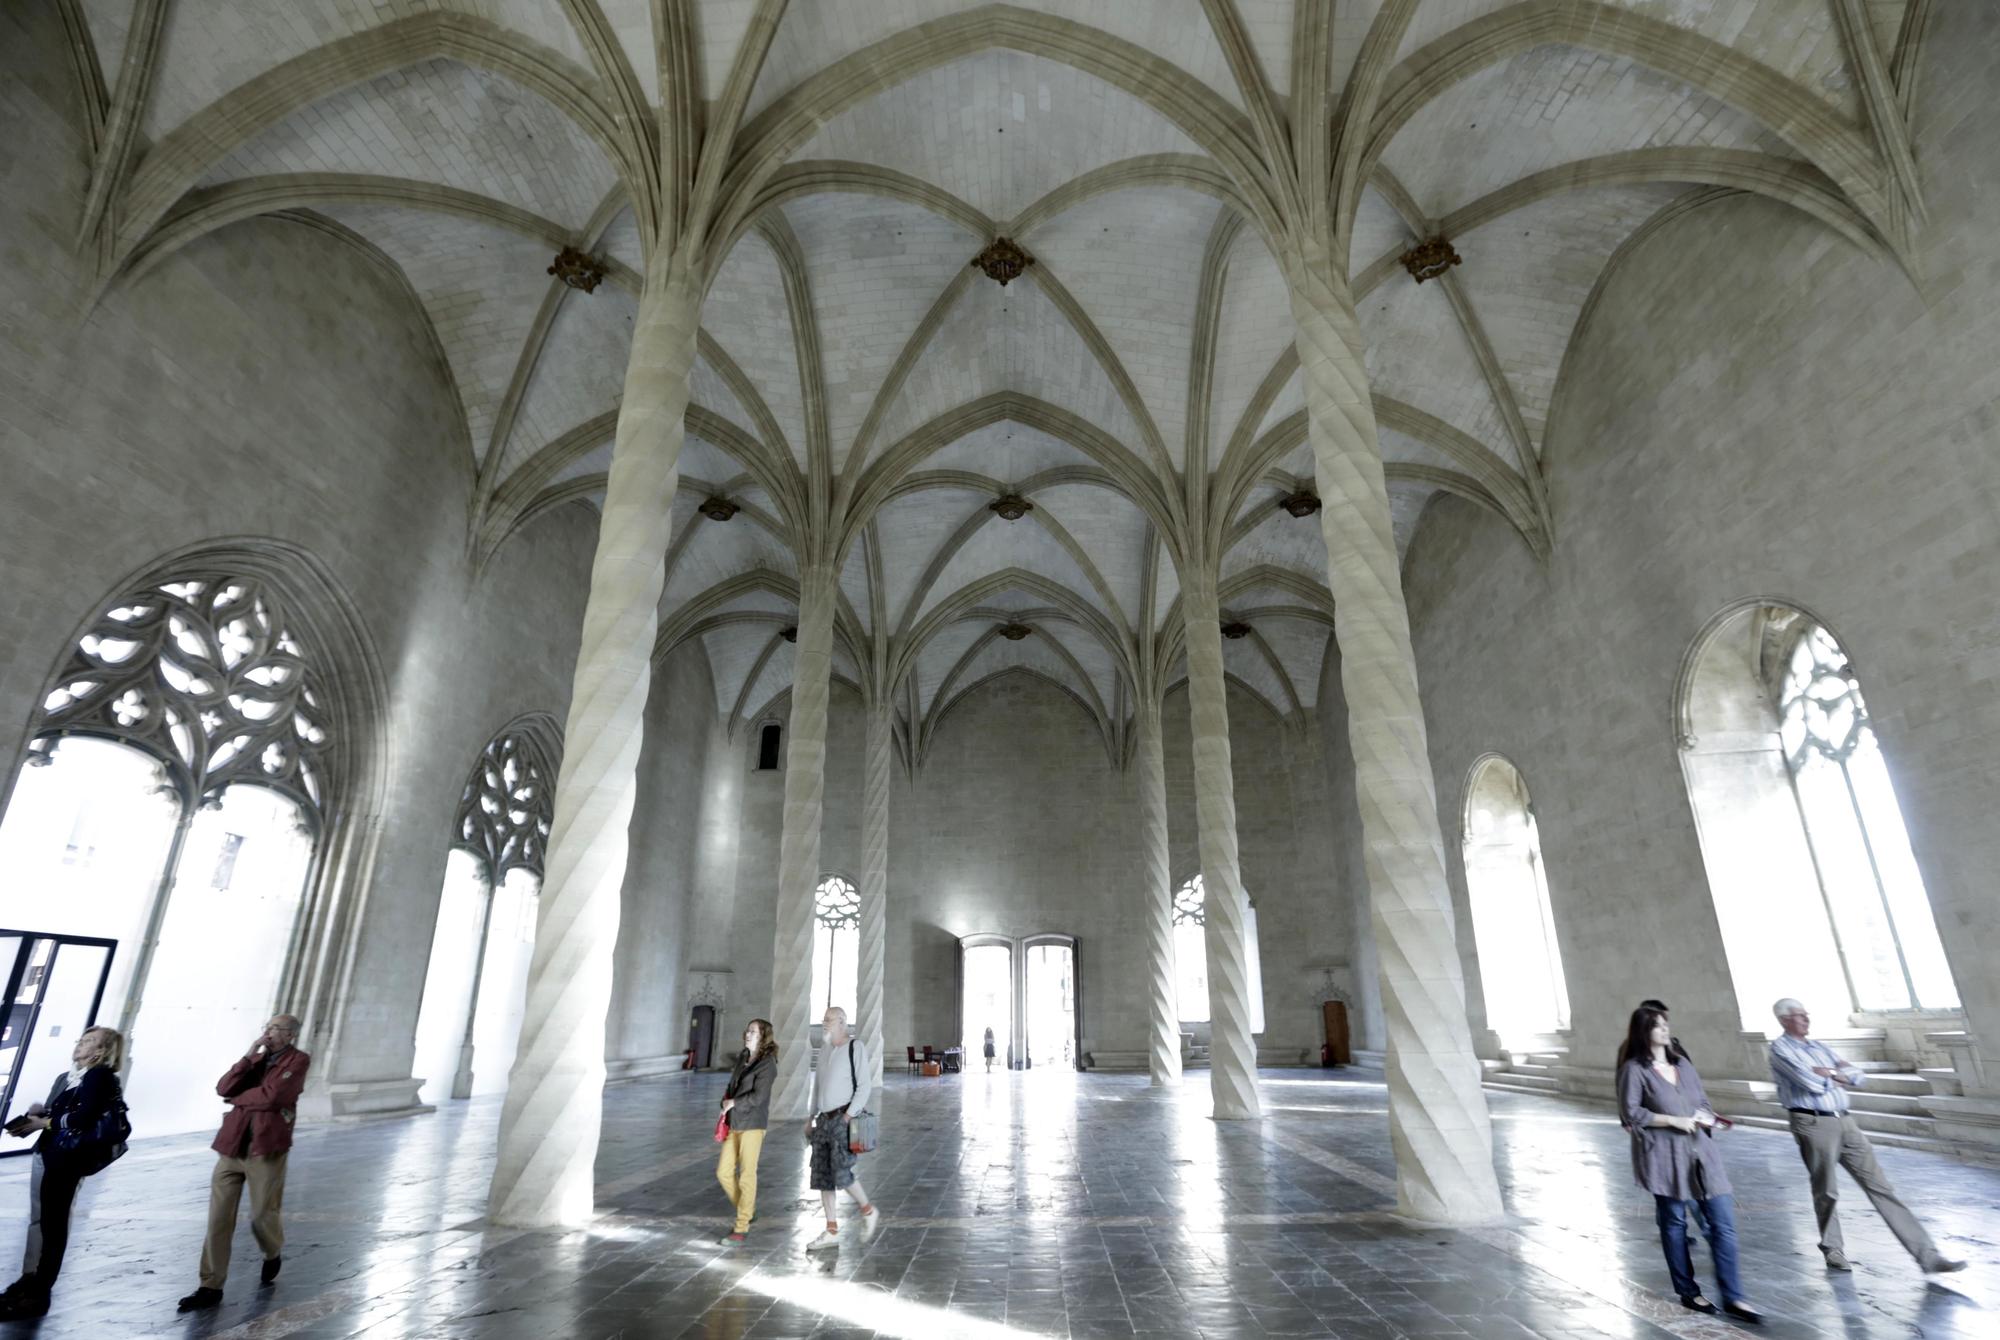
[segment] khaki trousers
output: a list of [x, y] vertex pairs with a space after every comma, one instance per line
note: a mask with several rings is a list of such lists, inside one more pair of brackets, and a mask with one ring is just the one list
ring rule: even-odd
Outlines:
[[763, 1129], [731, 1131], [722, 1144], [717, 1176], [736, 1211], [735, 1232], [746, 1233], [755, 1212], [758, 1162], [766, 1133]]
[[281, 1256], [284, 1240], [281, 1216], [288, 1154], [243, 1158], [219, 1156], [212, 1176], [208, 1228], [200, 1260], [199, 1283], [203, 1288], [222, 1289], [227, 1277], [242, 1190], [247, 1182], [252, 1215], [251, 1230], [265, 1260]]
[[1836, 1214], [1839, 1191], [1838, 1170], [1844, 1167], [1852, 1175], [1906, 1250], [1923, 1266], [1927, 1266], [1939, 1255], [1932, 1239], [1897, 1195], [1879, 1166], [1870, 1141], [1853, 1117], [1791, 1112], [1789, 1118], [1790, 1128], [1808, 1170], [1823, 1253], [1844, 1253], [1844, 1237]]

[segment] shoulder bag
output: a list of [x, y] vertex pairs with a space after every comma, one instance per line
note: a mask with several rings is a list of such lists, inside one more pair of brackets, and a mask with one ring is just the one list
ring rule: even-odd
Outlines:
[[51, 1132], [53, 1149], [86, 1176], [100, 1172], [125, 1154], [132, 1131], [127, 1106], [120, 1095], [116, 1095], [93, 1121], [85, 1123], [74, 1120], [56, 1127]]
[[[848, 1129], [848, 1146], [851, 1154], [862, 1154], [874, 1151], [878, 1145], [879, 1135], [877, 1118], [873, 1113], [865, 1110], [857, 1112], [850, 1109], [847, 1115]], [[851, 1085], [851, 1089], [858, 1090], [858, 1074], [854, 1057], [854, 1043], [850, 1040], [848, 1045]]]

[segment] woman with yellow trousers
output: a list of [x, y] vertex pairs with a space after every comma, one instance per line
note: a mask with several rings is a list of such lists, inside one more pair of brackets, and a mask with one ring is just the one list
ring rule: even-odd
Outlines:
[[722, 1147], [717, 1176], [737, 1213], [733, 1229], [722, 1241], [724, 1245], [743, 1243], [755, 1214], [758, 1162], [767, 1127], [778, 1049], [770, 1022], [757, 1018], [749, 1023], [743, 1035], [744, 1047], [735, 1061], [721, 1104], [723, 1125], [718, 1127]]

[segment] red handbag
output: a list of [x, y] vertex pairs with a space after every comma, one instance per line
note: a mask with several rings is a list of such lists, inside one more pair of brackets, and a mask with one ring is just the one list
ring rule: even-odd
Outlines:
[[721, 1142], [726, 1140], [730, 1132], [729, 1112], [725, 1111], [719, 1115], [714, 1132], [714, 1141]]

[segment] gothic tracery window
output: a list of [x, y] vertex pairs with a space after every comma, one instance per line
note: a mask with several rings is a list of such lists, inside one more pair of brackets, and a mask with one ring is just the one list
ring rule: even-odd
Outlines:
[[1210, 1017], [1205, 935], [1205, 892], [1202, 875], [1198, 873], [1174, 891], [1172, 917], [1179, 1019], [1183, 1022], [1206, 1022]]
[[838, 1005], [846, 1010], [851, 1023], [855, 1021], [858, 974], [859, 893], [854, 884], [837, 874], [824, 877], [815, 892], [812, 1002], [816, 1010]]
[[514, 868], [522, 868], [540, 876], [553, 815], [553, 768], [530, 736], [509, 731], [490, 742], [464, 788], [456, 820], [456, 844], [482, 858], [491, 884], [498, 886]]
[[55, 687], [46, 697], [35, 751], [44, 762], [61, 734], [92, 734], [135, 744], [161, 759], [188, 794], [210, 804], [232, 783], [252, 782], [279, 790], [317, 815], [325, 793], [329, 737], [324, 692], [316, 673], [288, 626], [277, 595], [255, 578], [226, 574], [205, 574], [132, 591], [103, 611], [73, 649]]
[[1833, 929], [1858, 1007], [1865, 1009], [1957, 1008], [1959, 1000], [1860, 685], [1845, 652], [1825, 627], [1802, 618], [1776, 686], [1780, 741], [1818, 868]]

